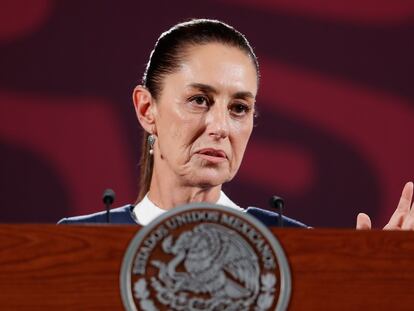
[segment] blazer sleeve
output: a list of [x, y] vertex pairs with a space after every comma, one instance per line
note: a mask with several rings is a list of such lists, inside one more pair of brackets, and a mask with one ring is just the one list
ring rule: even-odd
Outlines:
[[[255, 217], [267, 226], [279, 226], [279, 214], [275, 212], [267, 210], [262, 209], [257, 207], [248, 207], [246, 211], [248, 213]], [[292, 228], [312, 228], [301, 222], [283, 215], [282, 218], [283, 223], [283, 227]]]

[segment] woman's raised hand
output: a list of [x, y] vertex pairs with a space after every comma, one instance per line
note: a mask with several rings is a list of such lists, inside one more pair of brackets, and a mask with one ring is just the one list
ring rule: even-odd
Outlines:
[[[413, 194], [413, 182], [407, 182], [404, 187], [397, 207], [390, 219], [388, 223], [384, 228], [384, 230], [414, 230], [414, 203], [412, 202]], [[370, 218], [367, 214], [363, 213], [358, 213], [357, 220], [356, 229], [371, 229], [371, 222]]]

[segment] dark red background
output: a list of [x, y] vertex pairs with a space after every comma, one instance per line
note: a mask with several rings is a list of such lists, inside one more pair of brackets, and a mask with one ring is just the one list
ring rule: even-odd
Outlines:
[[361, 0], [335, 1], [282, 0], [151, 1], [93, 1], [11, 0], [0, 2], [0, 184], [1, 222], [54, 222], [64, 216], [94, 212], [102, 209], [101, 196], [103, 188], [112, 187], [117, 193], [117, 205], [133, 202], [137, 194], [138, 161], [141, 130], [136, 122], [131, 99], [132, 88], [139, 81], [150, 52], [159, 34], [175, 23], [191, 17], [217, 18], [229, 23], [247, 35], [258, 55], [262, 73], [262, 82], [258, 102], [260, 114], [241, 169], [235, 180], [224, 187], [231, 198], [242, 206], [252, 205], [266, 207], [269, 195], [276, 194], [285, 197], [287, 214], [314, 226], [353, 226], [358, 211], [364, 211], [373, 216], [375, 225], [381, 226], [392, 212], [398, 200], [403, 184], [414, 177], [412, 136], [414, 128], [414, 18], [414, 1]]

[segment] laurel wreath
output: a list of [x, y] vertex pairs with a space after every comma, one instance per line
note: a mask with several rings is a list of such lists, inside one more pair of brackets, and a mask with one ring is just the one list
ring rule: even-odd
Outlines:
[[269, 309], [273, 303], [276, 282], [276, 278], [274, 274], [268, 273], [266, 274], [261, 276], [261, 281], [262, 285], [261, 289], [261, 293], [258, 298], [257, 302], [257, 306], [255, 308], [256, 311], [264, 311]]
[[[262, 284], [260, 294], [257, 300], [257, 304], [254, 311], [265, 311], [269, 309], [272, 305], [274, 300], [275, 287], [276, 283], [276, 279], [275, 275], [271, 273], [266, 273], [268, 274], [261, 275], [261, 282]], [[140, 308], [144, 311], [158, 311], [158, 309], [155, 305], [153, 301], [149, 298], [150, 294], [147, 288], [147, 284], [146, 279], [142, 278], [135, 282], [134, 287], [134, 297], [139, 300]]]
[[141, 277], [134, 285], [134, 297], [138, 299], [140, 302], [140, 306], [143, 311], [158, 311], [153, 301], [149, 299], [148, 299], [150, 294], [147, 288], [147, 283], [145, 279]]

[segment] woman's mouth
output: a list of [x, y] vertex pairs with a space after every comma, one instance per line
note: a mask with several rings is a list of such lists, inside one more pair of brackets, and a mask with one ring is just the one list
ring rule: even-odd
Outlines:
[[211, 148], [204, 148], [206, 149], [202, 149], [195, 153], [203, 159], [213, 163], [220, 163], [226, 161], [227, 159], [226, 153], [223, 150]]

